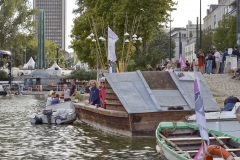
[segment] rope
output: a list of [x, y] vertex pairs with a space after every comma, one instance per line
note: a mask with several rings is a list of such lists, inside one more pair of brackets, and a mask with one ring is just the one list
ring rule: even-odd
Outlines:
[[168, 135], [172, 133], [176, 130], [177, 122], [175, 121], [173, 122], [172, 122], [174, 126], [175, 127], [171, 130], [172, 129], [166, 129], [162, 130], [162, 134], [166, 137], [168, 137]]

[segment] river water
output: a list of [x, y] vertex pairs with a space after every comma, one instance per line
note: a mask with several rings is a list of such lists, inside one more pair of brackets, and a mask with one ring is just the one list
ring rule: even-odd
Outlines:
[[113, 159], [162, 159], [155, 151], [156, 142], [155, 138], [132, 138], [121, 136], [112, 135], [93, 128], [85, 124], [71, 125], [35, 125], [31, 124], [28, 117], [32, 114], [41, 112], [45, 107], [45, 100], [43, 96], [15, 96], [1, 97], [0, 95], [0, 160], [23, 159], [39, 159], [43, 160], [52, 159], [98, 159], [102, 160]]

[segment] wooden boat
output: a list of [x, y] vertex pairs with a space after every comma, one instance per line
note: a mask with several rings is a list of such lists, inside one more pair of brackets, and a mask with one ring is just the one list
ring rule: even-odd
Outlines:
[[[170, 72], [160, 72], [156, 71], [150, 72], [143, 72], [138, 71], [132, 72], [114, 73], [104, 74], [107, 82], [105, 83], [106, 89], [106, 101], [107, 107], [105, 109], [90, 105], [85, 105], [85, 102], [74, 103], [77, 115], [77, 121], [86, 123], [94, 127], [104, 131], [133, 137], [138, 136], [155, 136], [155, 131], [160, 121], [176, 121], [185, 120], [186, 115], [192, 115], [195, 111], [195, 107], [190, 98], [194, 99], [193, 94], [193, 80], [191, 79], [186, 81], [178, 78], [177, 74]], [[206, 108], [209, 111], [219, 111], [219, 107], [215, 107], [218, 105], [213, 99], [213, 97], [209, 89], [209, 92], [204, 92], [204, 102], [206, 102]], [[207, 85], [202, 77], [201, 86], [202, 84], [207, 91]], [[188, 73], [183, 73], [188, 77], [194, 77], [190, 75], [187, 76]], [[200, 72], [199, 74], [200, 78], [202, 76]]]
[[[193, 159], [198, 152], [201, 145], [202, 141], [199, 130], [197, 126], [193, 124], [182, 122], [161, 122], [157, 128], [155, 134], [156, 134], [157, 142], [156, 150], [164, 157], [169, 160], [186, 160]], [[212, 130], [208, 130], [210, 142], [211, 145], [207, 147], [208, 154], [205, 155], [207, 160], [210, 159], [218, 159], [223, 156], [225, 159], [234, 160], [240, 160], [240, 138], [235, 137], [218, 131]], [[214, 157], [209, 156], [214, 154]]]

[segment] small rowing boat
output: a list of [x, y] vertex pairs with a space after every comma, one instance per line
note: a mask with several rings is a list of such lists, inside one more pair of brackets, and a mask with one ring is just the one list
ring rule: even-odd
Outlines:
[[[155, 134], [156, 132], [157, 144], [156, 149], [158, 153], [159, 153], [165, 158], [169, 160], [188, 160], [193, 159], [198, 154], [202, 141], [199, 130], [198, 126], [189, 123], [181, 122], [161, 122], [157, 128]], [[228, 160], [240, 160], [240, 138], [235, 137], [218, 131], [208, 129], [208, 132], [211, 145], [205, 147], [205, 151], [206, 149], [205, 156], [206, 160], [214, 159], [215, 160], [227, 159]]]

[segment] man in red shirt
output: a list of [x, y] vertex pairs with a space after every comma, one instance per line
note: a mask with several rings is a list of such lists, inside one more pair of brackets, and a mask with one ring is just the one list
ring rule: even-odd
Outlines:
[[104, 77], [100, 79], [100, 83], [101, 87], [99, 94], [99, 97], [101, 101], [102, 105], [103, 108], [106, 109], [106, 90], [105, 81], [105, 77]]

